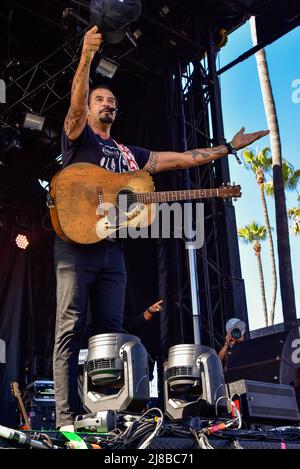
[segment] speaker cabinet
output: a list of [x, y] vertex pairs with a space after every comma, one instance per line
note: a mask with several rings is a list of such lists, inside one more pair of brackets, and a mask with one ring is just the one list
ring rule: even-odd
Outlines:
[[273, 383], [278, 384], [293, 384], [295, 371], [297, 365], [292, 363], [292, 354], [294, 350], [291, 345], [293, 340], [297, 337], [296, 332], [292, 331], [285, 331], [250, 339], [234, 345], [229, 352], [226, 366], [225, 379], [227, 383], [243, 379]]
[[300, 416], [295, 394], [294, 388], [289, 385], [277, 384], [246, 380], [239, 380], [228, 384], [229, 394], [232, 400], [239, 399], [240, 408], [244, 419], [266, 419], [274, 421], [280, 421], [284, 422], [295, 421], [300, 422]]

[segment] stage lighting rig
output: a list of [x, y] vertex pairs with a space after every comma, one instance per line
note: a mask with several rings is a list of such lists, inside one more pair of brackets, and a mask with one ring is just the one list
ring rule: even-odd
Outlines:
[[193, 416], [211, 417], [215, 416], [215, 407], [218, 400], [219, 411], [227, 406], [227, 401], [228, 393], [225, 385], [223, 369], [221, 361], [214, 350], [206, 346], [191, 344], [180, 344], [170, 348], [168, 356], [168, 360], [164, 363], [164, 391], [165, 411], [169, 418], [174, 419], [180, 419]]
[[170, 12], [171, 11], [169, 6], [168, 5], [164, 5], [159, 11], [159, 14], [163, 17], [167, 16]]
[[134, 406], [139, 405], [143, 406], [149, 398], [149, 382], [148, 359], [147, 353], [139, 338], [132, 335], [117, 333], [110, 333], [96, 335], [90, 338], [87, 352], [81, 351], [79, 358], [79, 365], [82, 364], [84, 355], [83, 372], [83, 378], [78, 380], [78, 386], [79, 395], [82, 397], [83, 407], [89, 412], [95, 413], [108, 410], [125, 410]]
[[36, 131], [41, 132], [43, 129], [45, 122], [45, 117], [41, 115], [36, 114], [29, 112], [27, 112], [25, 116], [25, 121], [24, 119], [23, 127], [26, 128]]
[[26, 250], [30, 243], [29, 239], [27, 235], [27, 234], [22, 233], [18, 233], [15, 237], [15, 243], [19, 249], [24, 250]]
[[112, 79], [114, 76], [119, 66], [119, 64], [114, 60], [107, 57], [102, 56], [96, 69], [96, 73], [108, 78]]

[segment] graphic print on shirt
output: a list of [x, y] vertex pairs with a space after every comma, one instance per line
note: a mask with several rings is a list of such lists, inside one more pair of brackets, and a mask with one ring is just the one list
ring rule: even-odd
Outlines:
[[116, 171], [121, 173], [126, 172], [130, 170], [127, 160], [119, 148], [108, 144], [105, 144], [98, 139], [99, 144], [101, 148], [99, 158], [99, 165], [109, 171]]

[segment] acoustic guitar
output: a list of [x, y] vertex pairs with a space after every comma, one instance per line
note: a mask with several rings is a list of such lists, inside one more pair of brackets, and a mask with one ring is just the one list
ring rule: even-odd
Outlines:
[[155, 192], [153, 180], [149, 173], [143, 170], [121, 173], [114, 173], [92, 164], [86, 163], [75, 163], [58, 172], [51, 180], [47, 204], [49, 208], [53, 226], [58, 236], [69, 242], [83, 244], [91, 244], [115, 235], [122, 228], [143, 228], [149, 226], [155, 218], [157, 203], [197, 199], [216, 198], [236, 198], [241, 196], [240, 186], [222, 186], [218, 188]]

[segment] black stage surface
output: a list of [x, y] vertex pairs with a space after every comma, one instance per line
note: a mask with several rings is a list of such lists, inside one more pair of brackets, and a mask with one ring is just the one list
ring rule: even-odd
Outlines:
[[[169, 451], [172, 454], [188, 454], [200, 449], [217, 449], [221, 450], [234, 449], [256, 450], [260, 449], [267, 450], [283, 449], [288, 450], [300, 449], [300, 426], [296, 427], [281, 427], [271, 430], [231, 430], [220, 432], [212, 437], [206, 439], [207, 444], [198, 443], [195, 436], [178, 436], [180, 431], [180, 426], [176, 430], [176, 436], [158, 436], [153, 439], [145, 451], [164, 454]], [[141, 439], [131, 443], [124, 440], [124, 446], [119, 443], [111, 444], [107, 444], [107, 438], [108, 434], [92, 433], [77, 433], [87, 444], [88, 448], [75, 448], [70, 446], [67, 436], [57, 431], [44, 432], [24, 431], [22, 433], [28, 437], [27, 444], [21, 444], [15, 441], [0, 437], [0, 449], [38, 449], [40, 448], [33, 448], [30, 444], [30, 439], [37, 441], [51, 442], [55, 447], [48, 446], [39, 449], [102, 449], [107, 455], [112, 453], [120, 455], [131, 453], [136, 454], [143, 440]], [[186, 432], [182, 427], [182, 433]], [[170, 432], [170, 428], [165, 431]]]

